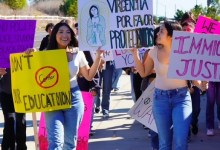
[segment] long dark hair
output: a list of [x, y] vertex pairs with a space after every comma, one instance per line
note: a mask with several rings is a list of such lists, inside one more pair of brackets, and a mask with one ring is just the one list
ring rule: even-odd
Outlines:
[[182, 17], [180, 23], [182, 25], [186, 22], [191, 22], [195, 24], [196, 24], [196, 22], [194, 16], [192, 12], [185, 12]]
[[73, 31], [67, 23], [60, 22], [56, 24], [53, 29], [50, 37], [49, 43], [47, 49], [47, 50], [51, 50], [58, 49], [58, 44], [56, 39], [56, 35], [60, 27], [65, 26], [70, 30], [71, 36], [71, 40], [68, 46], [74, 47], [78, 47], [78, 42]]
[[157, 45], [156, 41], [157, 39], [157, 35], [160, 30], [160, 27], [159, 26], [155, 28], [154, 31], [154, 45]]
[[182, 29], [181, 25], [177, 22], [167, 21], [166, 22], [165, 20], [164, 25], [167, 30], [168, 34], [168, 36], [172, 37], [173, 36], [173, 32], [174, 30], [179, 31], [183, 30]]
[[93, 15], [91, 12], [91, 10], [92, 8], [96, 8], [97, 9], [97, 13], [99, 16], [99, 10], [97, 6], [93, 5], [92, 5], [89, 10], [89, 14], [91, 19], [92, 19]]

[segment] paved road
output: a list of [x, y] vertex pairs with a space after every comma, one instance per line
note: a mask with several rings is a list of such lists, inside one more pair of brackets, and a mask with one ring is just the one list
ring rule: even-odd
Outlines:
[[40, 43], [44, 36], [45, 36], [48, 34], [44, 31], [39, 31], [41, 32], [37, 32], [37, 35], [36, 33], [35, 38], [34, 47], [39, 48], [40, 47]]

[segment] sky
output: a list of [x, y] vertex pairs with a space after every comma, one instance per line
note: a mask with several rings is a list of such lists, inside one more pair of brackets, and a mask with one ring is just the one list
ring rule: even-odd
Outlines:
[[[207, 6], [207, 0], [152, 0], [153, 2], [153, 14], [159, 16], [166, 16], [168, 18], [173, 18], [175, 14], [175, 11], [178, 9], [185, 11], [188, 11], [193, 8], [196, 4], [197, 3], [198, 5], [202, 5], [203, 7]], [[26, 0], [28, 3], [28, 5], [32, 5], [34, 2], [34, 0]], [[158, 8], [157, 5], [157, 1], [158, 3]]]
[[[153, 0], [153, 14], [155, 15], [162, 16], [166, 16], [168, 18], [173, 18], [175, 14], [175, 10], [179, 9], [184, 11], [188, 11], [193, 8], [196, 4], [201, 5], [204, 7], [208, 6], [207, 5], [207, 0]], [[158, 3], [158, 8], [157, 5], [157, 1]]]

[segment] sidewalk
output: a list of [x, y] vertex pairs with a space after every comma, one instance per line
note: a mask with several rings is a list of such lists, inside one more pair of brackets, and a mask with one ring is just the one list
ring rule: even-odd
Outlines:
[[[110, 110], [110, 118], [107, 120], [102, 120], [102, 113], [95, 114], [93, 126], [95, 133], [89, 140], [89, 150], [150, 150], [150, 140], [147, 134], [148, 134], [147, 130], [143, 129], [143, 126], [128, 115], [127, 114], [128, 110], [132, 107], [134, 103], [131, 98], [130, 89], [130, 79], [128, 75], [122, 74], [120, 81], [121, 83], [121, 87], [118, 93], [113, 92], [111, 95]], [[192, 135], [192, 139], [189, 145], [189, 150], [220, 150], [220, 131], [217, 127], [217, 118], [215, 124], [216, 122], [215, 136], [210, 137], [206, 136], [205, 121], [205, 112], [206, 100], [204, 95], [201, 100], [201, 112], [199, 118], [199, 132], [197, 136]], [[34, 150], [35, 148], [33, 129], [32, 116], [29, 112], [27, 115], [27, 142], [28, 150]], [[3, 126], [3, 115], [0, 109], [0, 144], [2, 140]], [[37, 119], [39, 120], [40, 113], [37, 113]]]

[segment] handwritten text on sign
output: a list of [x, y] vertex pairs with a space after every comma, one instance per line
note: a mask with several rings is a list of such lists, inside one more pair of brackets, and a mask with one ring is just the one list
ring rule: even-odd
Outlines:
[[[70, 87], [68, 66], [67, 61], [66, 54], [65, 50], [56, 50], [54, 51], [49, 51], [37, 52], [30, 54], [32, 55], [27, 55], [23, 53], [11, 54], [10, 57], [11, 70], [12, 80], [12, 91], [15, 108], [15, 112], [39, 112], [57, 110], [61, 109], [70, 108], [71, 104], [71, 98]], [[59, 59], [61, 61], [56, 61]]]
[[199, 16], [199, 18], [198, 18], [194, 32], [201, 33], [209, 33], [216, 34], [220, 34], [220, 22], [213, 20], [203, 16]]
[[129, 110], [128, 114], [133, 118], [154, 131], [157, 132], [157, 128], [155, 123], [152, 111], [152, 105], [153, 95], [155, 87], [155, 82], [154, 80], [142, 94], [133, 107]]
[[172, 78], [192, 80], [215, 81], [220, 81], [220, 58], [219, 60], [220, 52], [220, 35], [201, 34], [189, 33], [185, 32], [175, 31], [173, 35], [172, 52], [171, 56], [169, 69], [168, 73], [168, 77]]
[[[116, 69], [117, 68], [130, 67], [134, 67], [135, 65], [133, 56], [131, 52], [129, 51], [131, 50], [115, 50], [114, 52], [113, 50], [113, 55], [115, 62]], [[146, 50], [145, 48], [144, 48], [140, 49], [139, 50], [139, 56], [142, 61]]]
[[[154, 28], [153, 23], [153, 0], [128, 0], [124, 1], [120, 0], [107, 0], [103, 1], [85, 0], [83, 1], [79, 1], [79, 22], [80, 26], [79, 31], [79, 45], [80, 49], [85, 50], [97, 49], [97, 47], [101, 47], [105, 50], [117, 50], [133, 48], [152, 47], [153, 45]], [[90, 11], [95, 10], [96, 12]]]
[[[103, 58], [101, 58], [105, 61], [112, 61], [113, 60], [113, 56], [112, 51], [108, 50], [106, 50], [103, 54]], [[96, 56], [96, 51], [90, 51], [90, 52], [92, 56], [93, 60], [95, 60]]]
[[36, 24], [36, 20], [0, 20], [0, 54], [1, 52], [0, 59], [0, 67], [4, 67], [9, 68], [10, 65], [9, 56], [11, 53], [22, 52], [26, 50], [26, 49], [34, 46], [34, 39]]

